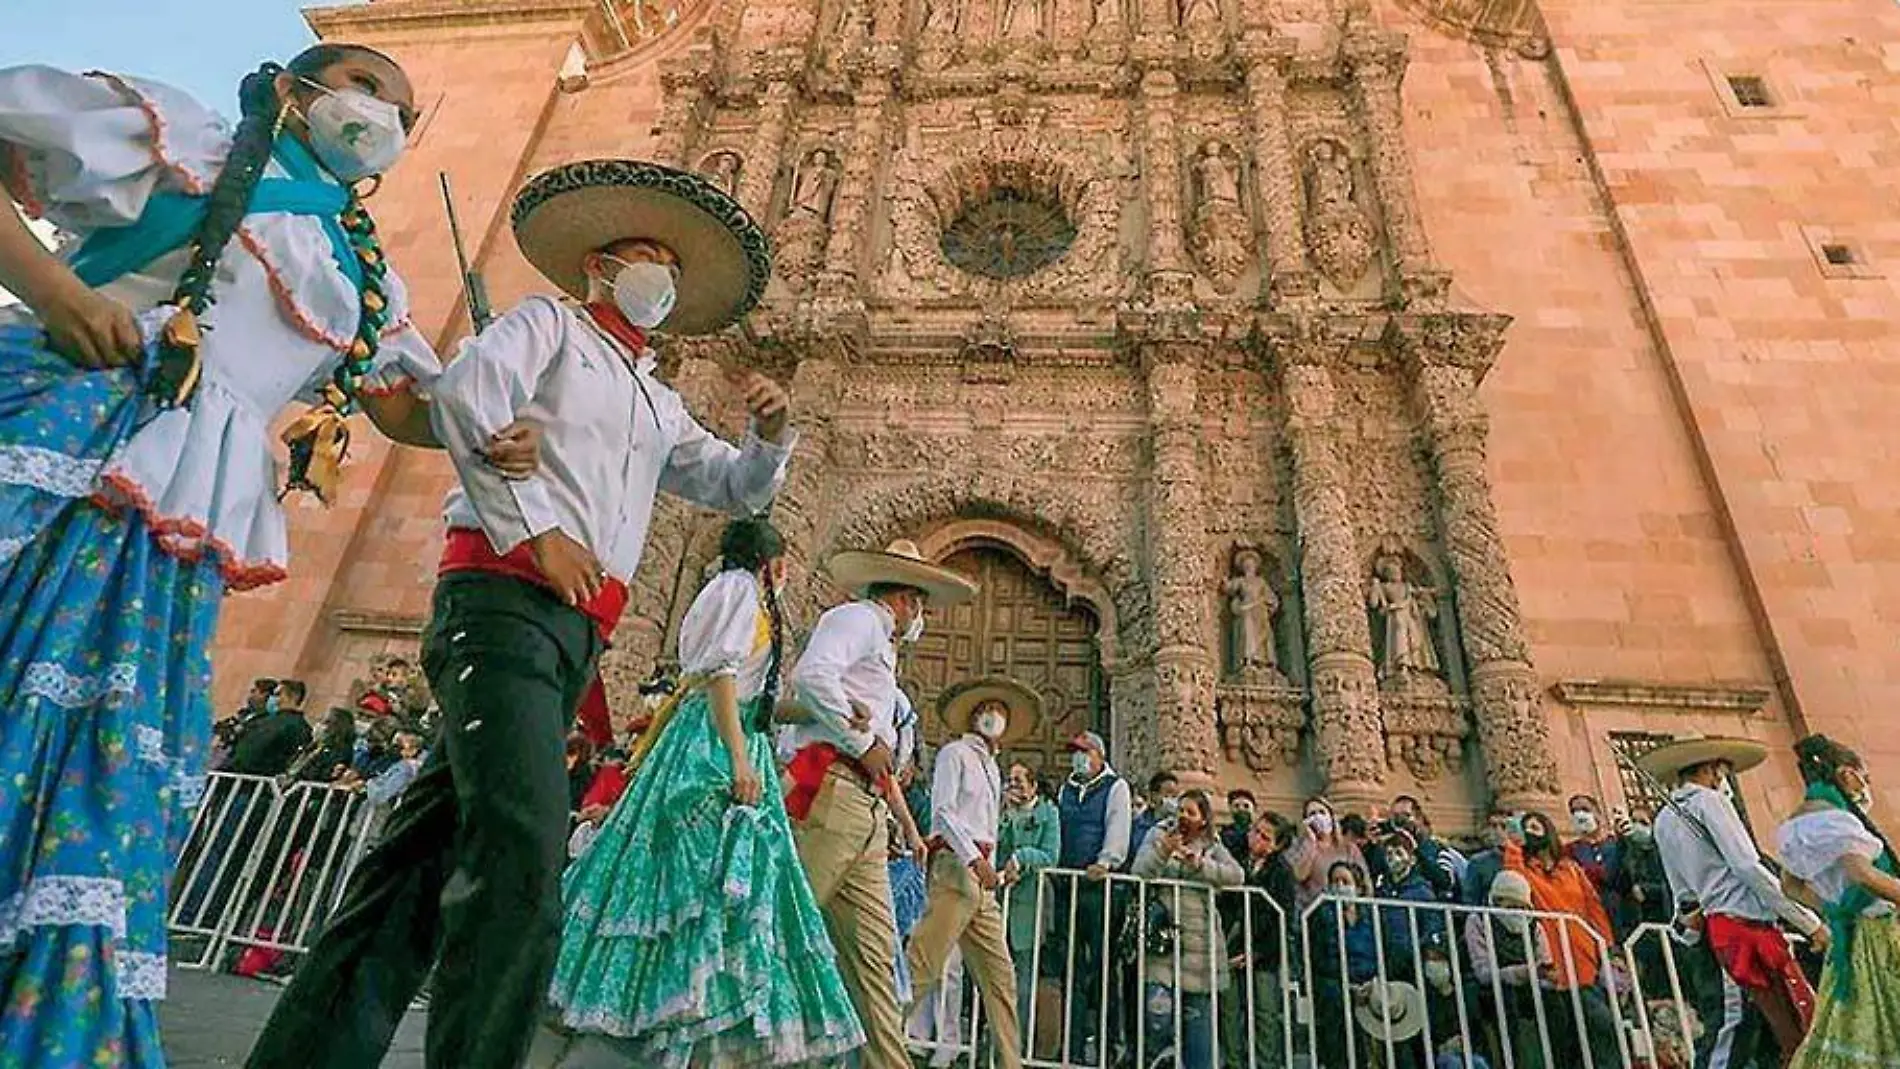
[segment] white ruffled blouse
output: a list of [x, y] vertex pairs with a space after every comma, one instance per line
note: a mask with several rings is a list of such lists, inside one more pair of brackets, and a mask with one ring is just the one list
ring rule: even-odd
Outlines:
[[680, 625], [679, 656], [684, 675], [734, 676], [740, 701], [748, 701], [763, 692], [770, 656], [770, 626], [760, 583], [752, 573], [732, 569], [718, 574], [699, 592]]
[[[1796, 815], [1781, 825], [1778, 831], [1778, 853], [1781, 863], [1830, 904], [1838, 903], [1847, 891], [1848, 881], [1842, 861], [1849, 855], [1857, 854], [1873, 861], [1882, 851], [1881, 841], [1866, 829], [1855, 816], [1842, 810], [1830, 808]], [[1869, 917], [1893, 912], [1892, 903], [1877, 900], [1862, 912]]]
[[[270, 423], [293, 401], [315, 402], [354, 338], [360, 312], [359, 293], [335, 262], [330, 240], [318, 219], [282, 213], [248, 215], [223, 254], [212, 288], [215, 303], [204, 316], [201, 383], [190, 407], [159, 412], [102, 465], [0, 445], [0, 481], [31, 481], [72, 496], [91, 496], [140, 510], [165, 551], [188, 560], [215, 553], [228, 588], [245, 590], [283, 579], [288, 559], [286, 519], [276, 497], [282, 483]], [[233, 135], [228, 123], [187, 95], [163, 84], [102, 74], [76, 75], [38, 65], [0, 69], [0, 184], [29, 211], [81, 239], [95, 231], [135, 222], [154, 192], [207, 194], [222, 166]], [[423, 390], [441, 371], [433, 349], [410, 322], [407, 290], [392, 271], [386, 285], [391, 315], [364, 393]], [[182, 248], [102, 288], [139, 313], [168, 300], [187, 262]], [[32, 312], [19, 306], [0, 310], [0, 323], [32, 322]], [[149, 334], [165, 317], [143, 316]], [[273, 161], [266, 175], [287, 177]]]

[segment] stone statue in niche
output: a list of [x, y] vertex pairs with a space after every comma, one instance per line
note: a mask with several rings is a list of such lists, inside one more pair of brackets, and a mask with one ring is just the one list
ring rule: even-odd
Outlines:
[[793, 192], [787, 213], [774, 232], [777, 270], [794, 292], [802, 292], [809, 286], [822, 263], [829, 229], [829, 219], [839, 173], [835, 152], [825, 148], [817, 148], [808, 153], [794, 175]]
[[1251, 228], [1240, 200], [1239, 158], [1232, 148], [1217, 140], [1209, 140], [1202, 147], [1193, 167], [1196, 190], [1194, 215], [1190, 237], [1190, 245], [1208, 278], [1221, 294], [1231, 293], [1246, 269], [1252, 246]]
[[729, 195], [736, 196], [742, 164], [741, 158], [737, 153], [729, 151], [721, 151], [710, 154], [701, 162], [700, 172], [716, 186]]
[[822, 148], [811, 152], [797, 171], [791, 208], [794, 214], [805, 213], [821, 222], [828, 222], [838, 176], [838, 169], [834, 153]]
[[1179, 0], [1177, 10], [1180, 25], [1185, 28], [1200, 26], [1218, 26], [1221, 20], [1218, 0]]
[[1229, 646], [1229, 669], [1237, 679], [1278, 673], [1273, 620], [1280, 606], [1280, 600], [1266, 577], [1261, 574], [1262, 558], [1258, 550], [1243, 546], [1235, 551], [1232, 564], [1233, 572], [1224, 584], [1230, 623]]
[[1000, 0], [999, 38], [1008, 39], [1034, 39], [1040, 37], [1042, 30], [1042, 0]]
[[1355, 195], [1354, 163], [1348, 148], [1336, 140], [1320, 139], [1307, 148], [1304, 181], [1307, 215], [1307, 242], [1316, 266], [1329, 282], [1342, 290], [1353, 288], [1365, 275], [1376, 251], [1374, 226], [1368, 214], [1359, 204]]
[[1374, 574], [1367, 601], [1374, 624], [1379, 678], [1383, 685], [1403, 689], [1415, 683], [1432, 680], [1442, 681], [1443, 667], [1433, 636], [1433, 624], [1439, 613], [1437, 593], [1431, 586], [1411, 582], [1405, 575], [1403, 554], [1391, 548], [1383, 548], [1374, 562]]
[[1090, 0], [1091, 16], [1091, 29], [1099, 34], [1105, 33], [1113, 29], [1119, 29], [1123, 22], [1122, 9], [1122, 0]]

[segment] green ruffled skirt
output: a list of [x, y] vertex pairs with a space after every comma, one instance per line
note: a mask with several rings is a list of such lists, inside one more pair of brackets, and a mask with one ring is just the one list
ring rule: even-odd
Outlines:
[[1852, 997], [1843, 1001], [1833, 995], [1833, 968], [1830, 964], [1821, 978], [1815, 1014], [1809, 1034], [1791, 1062], [1790, 1069], [1900, 1069], [1900, 922], [1892, 914], [1877, 918], [1864, 918], [1856, 924], [1850, 953], [1853, 981]]
[[[588, 851], [571, 865], [562, 882], [566, 918], [550, 998], [567, 1027], [612, 1037], [635, 1065], [660, 1069], [710, 1065], [736, 1068], [830, 1065], [864, 1041], [823, 920], [797, 856], [777, 780], [771, 736], [749, 725], [747, 743], [751, 761], [766, 779], [766, 794], [755, 807], [731, 802], [731, 761], [713, 723], [704, 691], [686, 696]], [[756, 726], [761, 710], [746, 706], [741, 715]]]

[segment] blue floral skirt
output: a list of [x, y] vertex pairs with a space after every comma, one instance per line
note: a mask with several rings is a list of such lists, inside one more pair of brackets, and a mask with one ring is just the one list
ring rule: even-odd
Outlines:
[[198, 797], [211, 718], [209, 649], [224, 588], [216, 561], [184, 562], [160, 552], [145, 518], [93, 505], [94, 483], [105, 462], [138, 425], [141, 405], [133, 372], [80, 372], [44, 349], [37, 329], [0, 326], [0, 644], [0, 1068], [50, 1066], [161, 1067], [156, 1004], [165, 994], [167, 881]]

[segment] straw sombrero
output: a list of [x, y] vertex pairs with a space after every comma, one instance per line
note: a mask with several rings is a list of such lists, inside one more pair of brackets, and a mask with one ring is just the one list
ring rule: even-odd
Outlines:
[[668, 247], [679, 257], [678, 302], [660, 328], [672, 335], [710, 334], [740, 319], [760, 301], [771, 272], [771, 252], [764, 232], [736, 200], [700, 176], [649, 162], [630, 160], [588, 160], [561, 165], [532, 178], [517, 195], [510, 215], [517, 241], [526, 259], [552, 282], [574, 297], [585, 298], [587, 283], [582, 263], [587, 254], [615, 241], [643, 237]]
[[1008, 723], [1004, 733], [997, 743], [998, 748], [1006, 748], [1024, 739], [1033, 732], [1041, 717], [1041, 700], [1035, 693], [1013, 680], [994, 678], [962, 684], [946, 693], [941, 704], [943, 721], [952, 734], [959, 735], [972, 730], [972, 719], [977, 707], [989, 701], [997, 701], [1008, 707]]
[[1716, 760], [1727, 760], [1738, 774], [1753, 768], [1765, 761], [1767, 751], [1765, 745], [1752, 740], [1733, 737], [1699, 736], [1681, 738], [1662, 745], [1637, 757], [1637, 764], [1649, 775], [1666, 783], [1673, 783], [1680, 770]]
[[1380, 1041], [1402, 1042], [1415, 1036], [1423, 1029], [1426, 1010], [1425, 998], [1419, 987], [1409, 982], [1375, 980], [1368, 983], [1367, 1000], [1354, 1008], [1354, 1016], [1362, 1029]]
[[978, 585], [953, 570], [932, 564], [925, 560], [914, 542], [899, 539], [882, 551], [847, 550], [836, 554], [827, 562], [826, 570], [837, 585], [860, 597], [873, 585], [888, 584], [918, 589], [926, 593], [933, 608], [959, 604], [975, 596]]

